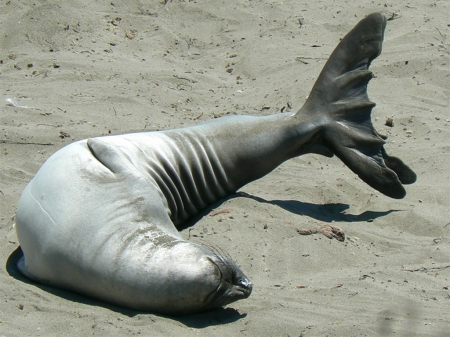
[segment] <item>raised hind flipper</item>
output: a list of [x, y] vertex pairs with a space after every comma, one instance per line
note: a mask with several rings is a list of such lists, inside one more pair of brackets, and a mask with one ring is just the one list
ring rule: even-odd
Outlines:
[[341, 41], [330, 57], [314, 86], [307, 101], [298, 114], [307, 114], [311, 116], [319, 117], [323, 125], [323, 130], [320, 136], [321, 142], [326, 146], [365, 182], [382, 193], [393, 198], [403, 198], [406, 192], [402, 185], [412, 183], [416, 180], [416, 174], [398, 158], [389, 156], [382, 145], [386, 143], [373, 127], [371, 120], [371, 113], [375, 103], [370, 101], [367, 92], [367, 85], [374, 75], [368, 70], [371, 63], [381, 52], [384, 31], [386, 24], [386, 18], [380, 13], [374, 13], [359, 22]]

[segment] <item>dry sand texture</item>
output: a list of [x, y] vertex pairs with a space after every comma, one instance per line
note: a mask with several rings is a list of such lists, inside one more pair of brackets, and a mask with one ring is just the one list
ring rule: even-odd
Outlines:
[[[0, 144], [0, 238], [0, 336], [166, 335], [191, 336], [450, 336], [450, 228], [449, 190], [450, 120], [450, 4], [448, 0], [372, 1], [201, 1], [90, 1], [86, 0], [56, 1], [2, 0], [0, 7]], [[186, 126], [227, 114], [263, 115], [300, 107], [328, 56], [338, 42], [364, 15], [379, 10], [389, 17], [383, 52], [371, 67], [377, 77], [369, 85], [370, 98], [377, 103], [372, 120], [379, 131], [389, 135], [387, 151], [402, 158], [419, 174], [417, 184], [408, 187], [408, 194], [404, 200], [392, 200], [367, 187], [337, 159], [310, 155], [289, 161], [264, 178], [242, 188], [243, 193], [217, 206], [220, 214], [205, 216], [182, 234], [194, 240], [207, 240], [227, 250], [256, 285], [251, 298], [232, 304], [229, 309], [176, 319], [126, 310], [97, 302], [72, 294], [27, 283], [10, 276], [4, 264], [18, 244], [13, 226], [15, 209], [22, 190], [42, 164], [54, 152], [72, 141], [88, 137]], [[320, 235], [300, 236], [295, 229], [334, 223], [344, 229], [348, 239], [343, 243]], [[393, 127], [384, 125], [387, 118], [393, 118]]]

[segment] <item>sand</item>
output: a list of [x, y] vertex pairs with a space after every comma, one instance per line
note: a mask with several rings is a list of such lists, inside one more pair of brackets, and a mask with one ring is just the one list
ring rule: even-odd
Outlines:
[[[450, 336], [450, 172], [448, 166], [450, 155], [450, 3], [446, 1], [289, 1], [153, 1], [10, 1], [0, 4], [0, 148], [0, 326], [0, 336], [176, 336]], [[290, 160], [262, 179], [245, 186], [239, 194], [214, 207], [226, 211], [214, 216], [206, 214], [182, 234], [185, 238], [212, 243], [228, 251], [255, 285], [251, 297], [218, 311], [179, 318], [136, 312], [90, 300], [85, 297], [27, 282], [6, 269], [7, 260], [19, 244], [13, 227], [15, 211], [21, 192], [45, 160], [57, 150], [73, 141], [94, 136], [156, 130], [187, 126], [228, 114], [266, 115], [300, 108], [332, 49], [363, 16], [379, 10], [389, 18], [382, 55], [371, 65], [376, 77], [369, 85], [369, 96], [377, 103], [372, 120], [378, 130], [389, 136], [385, 149], [410, 165], [419, 174], [417, 183], [407, 187], [408, 195], [400, 201], [387, 198], [363, 183], [337, 159], [311, 155]], [[340, 226], [347, 235], [345, 243], [319, 235], [300, 236], [296, 229], [328, 224]], [[388, 117], [393, 119], [393, 127], [384, 125]]]

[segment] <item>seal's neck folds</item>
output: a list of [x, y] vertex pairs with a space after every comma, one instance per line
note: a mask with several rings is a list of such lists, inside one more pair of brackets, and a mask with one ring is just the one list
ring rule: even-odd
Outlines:
[[282, 114], [261, 117], [243, 116], [231, 116], [184, 129], [161, 132], [163, 136], [168, 138], [165, 143], [171, 144], [170, 149], [171, 154], [158, 160], [171, 161], [163, 164], [166, 172], [174, 171], [174, 175], [168, 175], [166, 179], [159, 179], [160, 188], [166, 198], [172, 219], [176, 225], [196, 214], [204, 208], [238, 189], [248, 183], [264, 176], [288, 159], [310, 152], [319, 152], [314, 145], [316, 133], [322, 129], [320, 121], [305, 121], [300, 117], [294, 114]]

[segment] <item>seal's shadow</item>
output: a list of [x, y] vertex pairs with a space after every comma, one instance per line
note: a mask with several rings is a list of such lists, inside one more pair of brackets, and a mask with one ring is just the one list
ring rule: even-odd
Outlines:
[[339, 203], [321, 204], [316, 204], [294, 200], [266, 200], [260, 197], [254, 196], [244, 192], [239, 192], [235, 197], [244, 197], [252, 199], [262, 203], [266, 203], [278, 206], [294, 214], [306, 216], [324, 222], [364, 222], [388, 215], [390, 213], [399, 211], [400, 210], [377, 211], [366, 211], [357, 215], [345, 213], [350, 207], [348, 204]]
[[170, 316], [133, 310], [117, 306], [90, 298], [73, 292], [45, 285], [32, 281], [22, 275], [16, 266], [17, 262], [23, 254], [19, 246], [14, 252], [10, 254], [6, 263], [6, 270], [10, 276], [24, 283], [35, 286], [46, 292], [73, 302], [81, 303], [87, 305], [98, 307], [103, 307], [126, 316], [133, 317], [142, 314], [151, 314], [156, 316], [169, 318], [177, 321], [189, 327], [196, 328], [203, 328], [211, 326], [232, 323], [247, 316], [245, 313], [239, 313], [236, 309], [228, 307], [226, 308], [220, 308], [206, 312], [189, 315], [179, 316]]
[[249, 194], [245, 192], [240, 191], [216, 202], [197, 214], [176, 229], [181, 231], [193, 226], [200, 220], [211, 212], [212, 210], [217, 208], [226, 201], [235, 198], [242, 197], [254, 200], [261, 203], [266, 203], [278, 206], [294, 214], [305, 216], [324, 222], [365, 222], [385, 216], [393, 212], [397, 212], [401, 210], [373, 211], [365, 211], [358, 215], [346, 213], [344, 212], [350, 208], [349, 204], [340, 203], [316, 204], [294, 200], [267, 200], [263, 198]]

